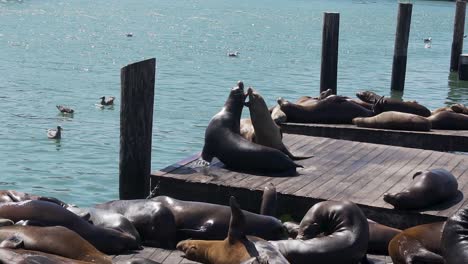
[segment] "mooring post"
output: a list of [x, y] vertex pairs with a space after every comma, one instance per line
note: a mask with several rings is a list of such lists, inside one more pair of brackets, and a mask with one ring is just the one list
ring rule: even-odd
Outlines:
[[466, 1], [457, 0], [456, 5], [456, 9], [454, 21], [454, 30], [453, 37], [451, 54], [450, 71], [458, 71], [459, 57], [462, 52], [463, 47], [464, 29], [466, 9]]
[[321, 64], [320, 87], [320, 93], [328, 89], [332, 89], [333, 94], [337, 94], [337, 75], [338, 53], [339, 31], [339, 27], [340, 13], [331, 13], [325, 12], [324, 15], [323, 27], [322, 36], [322, 47]]
[[407, 59], [407, 52], [410, 29], [412, 9], [412, 3], [399, 3], [399, 4], [396, 33], [395, 37], [395, 41], [393, 61], [392, 71], [391, 88], [392, 90], [396, 90], [403, 91], [404, 87], [406, 71]]
[[150, 187], [151, 158], [154, 96], [156, 60], [156, 58], [146, 60], [128, 65], [121, 69], [121, 102], [120, 125], [120, 151], [119, 174], [119, 193], [120, 199], [134, 199], [145, 198], [149, 195]]
[[460, 54], [459, 60], [458, 71], [458, 79], [461, 80], [465, 81], [468, 80], [468, 54]]

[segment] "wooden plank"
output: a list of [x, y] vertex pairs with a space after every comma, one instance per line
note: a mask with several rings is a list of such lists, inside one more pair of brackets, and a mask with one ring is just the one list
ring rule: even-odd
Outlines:
[[165, 259], [169, 256], [172, 251], [170, 250], [163, 249], [157, 248], [153, 253], [153, 254], [149, 256], [149, 260], [150, 259], [157, 262], [164, 263]]
[[147, 258], [149, 259], [155, 252], [157, 248], [149, 247], [144, 247], [143, 250], [139, 250], [137, 253], [132, 256], [132, 258]]
[[171, 252], [164, 261], [163, 264], [179, 264], [182, 260], [183, 258], [181, 256], [182, 254], [183, 253], [177, 250], [175, 250]]

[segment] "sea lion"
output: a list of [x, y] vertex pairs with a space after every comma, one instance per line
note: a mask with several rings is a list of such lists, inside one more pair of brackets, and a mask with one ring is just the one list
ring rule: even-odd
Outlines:
[[241, 119], [240, 122], [240, 135], [247, 140], [251, 142], [255, 142], [255, 133], [253, 125], [251, 119]]
[[40, 200], [55, 203], [66, 208], [66, 207], [70, 206], [68, 204], [60, 200], [53, 197], [48, 197], [40, 196], [22, 192], [11, 190], [0, 190], [0, 202], [19, 202], [29, 200]]
[[273, 107], [271, 113], [271, 117], [275, 123], [279, 125], [283, 123], [287, 122], [287, 118], [286, 114], [282, 111], [279, 105], [277, 105]]
[[457, 196], [458, 192], [458, 186], [457, 179], [448, 171], [444, 169], [431, 169], [433, 170], [419, 171], [413, 175], [413, 183], [407, 188], [409, 189], [396, 194], [385, 193], [383, 198], [386, 202], [391, 204], [398, 209], [422, 209], [447, 201], [449, 201]]
[[141, 243], [141, 239], [139, 234], [134, 225], [125, 217], [121, 214], [112, 212], [106, 210], [94, 208], [88, 208], [68, 207], [67, 209], [72, 212], [79, 216], [83, 217], [88, 221], [92, 223], [93, 225], [112, 229], [126, 233], [134, 237], [138, 243]]
[[92, 264], [92, 262], [88, 262], [71, 259], [55, 255], [37, 251], [26, 250], [20, 249], [14, 249], [0, 248], [0, 263], [3, 264]]
[[0, 203], [0, 217], [9, 219], [15, 222], [26, 219], [27, 220], [37, 221], [50, 226], [63, 226], [74, 231], [89, 242], [99, 250], [108, 254], [114, 254], [131, 249], [138, 249], [139, 245], [135, 239], [127, 234], [110, 229], [94, 226], [78, 216], [64, 208], [54, 203], [38, 200], [31, 200], [16, 203], [12, 202]]
[[456, 104], [454, 104], [450, 106], [450, 109], [454, 112], [462, 114], [468, 115], [468, 109], [465, 105], [458, 103]]
[[405, 113], [393, 111], [384, 112], [372, 117], [358, 117], [353, 119], [352, 123], [359, 127], [373, 128], [384, 129], [405, 130], [414, 131], [429, 131], [431, 128], [431, 122], [427, 118], [412, 114]]
[[248, 220], [245, 216], [243, 211], [241, 210], [234, 197], [230, 197], [230, 203], [231, 213], [227, 235], [224, 240], [186, 240], [182, 241], [177, 244], [177, 249], [183, 251], [187, 259], [208, 264], [237, 264], [249, 260], [253, 257], [260, 257], [267, 260], [268, 264], [282, 264], [289, 263], [270, 243], [260, 238], [247, 235], [246, 225], [248, 224]]
[[262, 96], [249, 86], [247, 93], [249, 98], [249, 102], [244, 103], [250, 110], [251, 121], [255, 131], [255, 142], [261, 145], [277, 149], [284, 153], [289, 157], [294, 160], [306, 159], [313, 156], [296, 156], [291, 153], [282, 142], [282, 133], [280, 127], [274, 122], [269, 113], [268, 108]]
[[468, 263], [468, 238], [467, 234], [468, 228], [468, 207], [465, 207], [459, 210], [452, 216], [447, 220], [444, 228], [442, 233], [441, 244], [441, 248], [442, 254], [447, 264]]
[[[388, 248], [389, 254], [394, 264], [427, 263], [437, 263], [444, 264], [444, 259], [440, 256], [441, 250], [441, 238], [443, 227], [446, 222], [439, 222], [435, 223], [420, 225], [403, 230], [400, 234], [396, 235], [390, 242]], [[467, 263], [462, 261], [457, 263]]]
[[19, 248], [29, 250], [39, 251], [81, 261], [108, 264], [112, 263], [111, 258], [97, 250], [95, 247], [76, 233], [62, 226], [45, 227], [27, 226], [16, 226], [6, 226], [0, 228], [0, 247], [17, 249]]
[[356, 92], [356, 96], [361, 100], [364, 102], [374, 105], [373, 104], [376, 102], [383, 97], [373, 92], [369, 91], [361, 91], [357, 93]]
[[351, 123], [353, 118], [358, 117], [368, 117], [373, 115], [372, 111], [365, 108], [352, 102], [350, 102], [345, 98], [340, 96], [332, 95], [311, 105], [304, 106], [300, 104], [295, 104], [281, 98], [277, 99], [282, 111], [285, 113], [289, 122], [308, 123]]
[[283, 223], [283, 225], [286, 229], [288, 233], [289, 237], [295, 239], [297, 237], [299, 229], [299, 223], [294, 222], [290, 221], [287, 221]]
[[402, 232], [402, 230], [383, 225], [373, 221], [369, 219], [367, 219], [369, 227], [369, 237], [368, 248], [367, 252], [371, 254], [384, 255], [388, 255], [388, 246], [390, 241], [397, 235]]
[[290, 262], [295, 264], [310, 263], [313, 259], [313, 263], [333, 264], [356, 263], [365, 257], [367, 249], [369, 236], [369, 228], [366, 218], [361, 210], [353, 202], [345, 202], [325, 201], [316, 204], [309, 210], [301, 221], [296, 239], [290, 240], [270, 241]]
[[432, 128], [436, 129], [459, 130], [468, 130], [468, 115], [447, 111], [443, 111], [429, 117], [428, 116], [428, 120], [430, 120], [432, 124]]
[[375, 102], [373, 108], [375, 114], [379, 114], [383, 112], [392, 111], [402, 112], [407, 113], [413, 114], [425, 117], [429, 117], [431, 115], [431, 111], [422, 105], [421, 105], [415, 101], [400, 101], [395, 99], [389, 98], [383, 96]]
[[250, 142], [240, 135], [240, 118], [245, 99], [243, 82], [239, 82], [237, 87], [232, 88], [229, 96], [222, 110], [212, 118], [205, 132], [205, 142], [201, 156], [206, 161], [211, 162], [215, 156], [226, 165], [226, 167], [236, 170], [246, 171], [267, 172], [275, 172], [296, 173], [296, 167], [303, 167], [295, 163], [286, 155], [279, 150]]
[[270, 182], [267, 186], [265, 186], [262, 197], [262, 201], [260, 210], [260, 214], [262, 215], [266, 215], [275, 217], [276, 215], [277, 203], [277, 194], [275, 186]]

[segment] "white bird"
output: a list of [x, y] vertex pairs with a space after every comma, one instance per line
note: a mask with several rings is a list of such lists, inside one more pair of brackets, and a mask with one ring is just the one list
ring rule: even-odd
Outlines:
[[101, 103], [100, 104], [104, 106], [105, 105], [113, 105], [114, 103], [115, 97], [112, 96], [108, 97], [108, 99], [105, 98], [105, 96], [103, 96], [99, 99], [101, 99]]
[[47, 134], [48, 138], [51, 139], [60, 139], [61, 137], [61, 130], [62, 130], [61, 126], [57, 126], [57, 129], [48, 129]]
[[73, 114], [74, 112], [74, 110], [72, 108], [61, 105], [56, 105], [57, 109], [62, 113], [67, 114]]
[[235, 52], [229, 52], [228, 55], [230, 57], [236, 57], [241, 53], [237, 51]]

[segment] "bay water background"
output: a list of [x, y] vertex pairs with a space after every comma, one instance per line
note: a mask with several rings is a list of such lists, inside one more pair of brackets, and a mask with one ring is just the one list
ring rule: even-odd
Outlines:
[[[338, 93], [352, 97], [358, 90], [370, 90], [389, 96], [394, 37], [398, 3], [390, 0], [237, 0], [187, 0], [183, 1], [149, 0], [90, 1], [38, 0], [9, 1], [0, 0], [0, 189], [10, 189], [52, 196], [83, 206], [118, 198], [119, 121], [120, 97], [120, 68], [134, 62], [153, 57], [157, 59], [152, 161], [152, 169], [156, 170], [201, 150], [206, 126], [213, 115], [222, 107], [231, 87], [239, 80], [257, 89], [272, 106], [278, 96], [293, 100], [303, 95], [316, 95], [319, 89], [322, 19], [324, 11], [340, 12], [340, 30], [338, 84]], [[436, 1], [414, 1], [404, 99], [416, 100], [432, 109], [456, 102], [468, 104], [468, 84], [449, 74], [450, 51], [453, 31], [454, 2]], [[117, 95], [115, 108], [102, 109], [95, 106], [103, 95]], [[58, 142], [47, 138], [46, 128], [64, 127], [62, 139]], [[70, 105], [76, 112], [72, 118], [58, 115], [56, 104]], [[432, 48], [425, 48], [422, 40], [432, 36]], [[225, 54], [239, 50], [240, 57], [232, 58]], [[131, 32], [133, 37], [125, 36]]]

